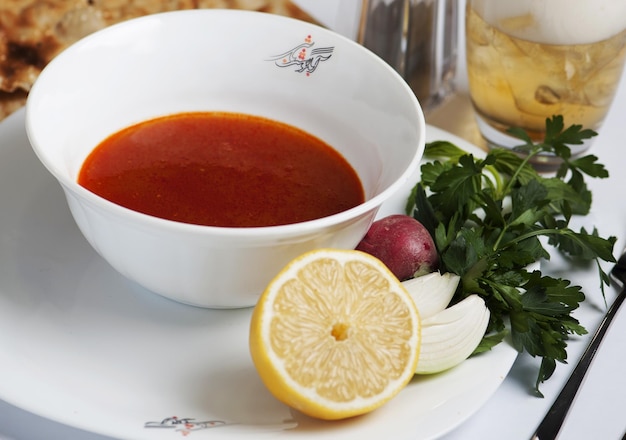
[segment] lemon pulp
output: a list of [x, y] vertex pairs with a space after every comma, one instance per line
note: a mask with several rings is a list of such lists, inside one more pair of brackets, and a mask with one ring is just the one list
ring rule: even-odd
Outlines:
[[369, 412], [387, 402], [403, 388], [413, 376], [419, 353], [420, 326], [418, 312], [410, 296], [401, 284], [378, 259], [362, 252], [322, 249], [307, 253], [293, 261], [271, 281], [254, 310], [250, 330], [250, 350], [256, 368], [267, 387], [279, 400], [311, 416], [326, 419], [339, 419]]

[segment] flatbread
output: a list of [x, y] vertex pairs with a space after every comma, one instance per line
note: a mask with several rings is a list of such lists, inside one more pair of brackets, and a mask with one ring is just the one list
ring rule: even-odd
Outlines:
[[24, 105], [29, 90], [44, 66], [61, 51], [74, 42], [91, 33], [113, 24], [129, 19], [150, 14], [175, 10], [206, 8], [224, 8], [253, 10], [278, 14], [312, 22], [314, 19], [288, 0], [2, 0], [0, 7], [0, 120]]

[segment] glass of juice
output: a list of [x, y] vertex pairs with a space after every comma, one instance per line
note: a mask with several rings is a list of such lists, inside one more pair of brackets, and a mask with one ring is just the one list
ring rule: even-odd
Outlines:
[[[598, 130], [610, 107], [621, 77], [626, 55], [626, 0], [467, 0], [466, 21], [466, 44], [468, 76], [470, 95], [482, 136], [490, 147], [503, 147], [512, 148], [523, 143], [506, 132], [511, 127], [523, 128], [536, 142], [544, 139], [546, 118], [562, 114], [566, 127], [576, 123], [590, 129]], [[552, 169], [558, 167], [559, 159], [546, 154], [537, 158], [534, 163], [538, 168]], [[590, 140], [580, 145], [570, 145], [574, 157], [583, 153], [590, 147]]]

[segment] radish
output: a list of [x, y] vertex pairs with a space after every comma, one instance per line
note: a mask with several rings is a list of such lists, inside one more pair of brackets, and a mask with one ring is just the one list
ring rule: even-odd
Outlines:
[[355, 249], [371, 254], [381, 260], [400, 281], [429, 273], [437, 269], [439, 260], [437, 251], [433, 240], [426, 228], [418, 221], [412, 217], [398, 214], [389, 216], [376, 221], [371, 226], [365, 236]]

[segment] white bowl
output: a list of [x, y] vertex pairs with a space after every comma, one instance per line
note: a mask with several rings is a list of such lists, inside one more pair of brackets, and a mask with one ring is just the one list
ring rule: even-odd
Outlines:
[[[32, 147], [43, 164], [61, 184], [76, 223], [93, 248], [119, 272], [153, 292], [184, 303], [215, 308], [253, 306], [266, 285], [288, 261], [308, 250], [322, 247], [353, 248], [364, 235], [381, 204], [405, 182], [418, 165], [424, 149], [425, 124], [420, 105], [402, 78], [378, 57], [357, 44], [326, 29], [305, 22], [274, 15], [246, 11], [206, 9], [165, 13], [130, 20], [90, 35], [61, 53], [44, 69], [30, 92], [26, 112], [26, 128]], [[200, 226], [159, 219], [127, 209], [97, 196], [77, 184], [77, 175], [86, 156], [107, 136], [129, 125], [159, 116], [181, 112], [214, 110], [229, 111], [263, 116], [301, 128], [334, 146], [355, 168], [364, 186], [366, 201], [355, 208], [324, 218], [290, 225], [252, 228], [227, 228]], [[305, 47], [305, 60], [289, 59]]]

